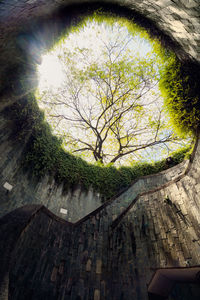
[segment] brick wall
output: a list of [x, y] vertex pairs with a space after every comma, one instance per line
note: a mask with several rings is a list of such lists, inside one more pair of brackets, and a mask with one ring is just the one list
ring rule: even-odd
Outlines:
[[[91, 191], [85, 195], [81, 192], [81, 187], [62, 197], [62, 186], [56, 186], [46, 176], [40, 183], [34, 180], [29, 170], [24, 174], [20, 168], [20, 162], [26, 141], [21, 142], [13, 136], [14, 124], [10, 118], [1, 112], [22, 97], [21, 91], [16, 90], [14, 85], [18, 82], [14, 70], [22, 64], [29, 66], [34, 62], [24, 60], [25, 50], [19, 47], [18, 36], [21, 31], [37, 23], [39, 18], [47, 19], [58, 10], [72, 3], [80, 3], [80, 1], [44, 0], [10, 1], [1, 1], [0, 10], [0, 92], [0, 156], [0, 184], [1, 210], [0, 231], [1, 246], [0, 251], [1, 266], [0, 275], [1, 290], [0, 295], [1, 300], [11, 299], [15, 300], [36, 299], [61, 299], [92, 299], [96, 300], [147, 299], [147, 286], [156, 268], [177, 267], [186, 267], [200, 265], [200, 243], [199, 218], [200, 146], [198, 144], [192, 164], [188, 162], [168, 170], [158, 175], [142, 178], [108, 204], [97, 208], [100, 204], [98, 196]], [[130, 15], [136, 12], [137, 17], [144, 16], [147, 28], [150, 23], [156, 34], [160, 34], [165, 43], [172, 47], [181, 59], [200, 61], [199, 29], [200, 25], [200, 8], [198, 0], [137, 0], [100, 1], [105, 4], [121, 5], [127, 8]], [[39, 204], [43, 204], [59, 216], [58, 205], [64, 206], [69, 201], [76, 195], [77, 205], [73, 204], [71, 219], [78, 222], [71, 224], [58, 217]], [[80, 197], [95, 199], [93, 208], [89, 205], [79, 213], [77, 209], [81, 203], [77, 201]], [[6, 195], [2, 186], [6, 180], [14, 185], [12, 192]], [[7, 215], [4, 214], [16, 208], [20, 208]], [[29, 206], [34, 203], [40, 206]], [[34, 58], [31, 53], [29, 60]], [[20, 209], [25, 204], [30, 205]]]
[[[24, 170], [21, 164], [21, 160], [23, 159], [23, 152], [31, 133], [25, 135], [25, 137], [20, 141], [14, 133], [15, 123], [9, 116], [9, 115], [4, 116], [0, 116], [0, 171], [1, 175], [0, 182], [0, 194], [1, 198], [0, 209], [0, 217], [11, 211], [24, 205], [37, 204], [43, 204], [55, 214], [69, 221], [75, 222], [82, 218], [97, 208], [101, 206], [102, 202], [102, 196], [90, 188], [87, 192], [79, 185], [78, 185], [72, 189], [70, 187], [67, 192], [63, 190], [63, 183], [57, 184], [52, 176], [47, 175], [39, 179], [31, 175], [31, 170]], [[140, 194], [153, 188], [159, 187], [162, 184], [164, 184], [178, 176], [184, 173], [188, 164], [188, 160], [179, 165], [162, 172], [158, 175], [148, 176], [137, 181], [124, 193], [117, 198], [120, 206], [123, 203], [130, 204], [130, 202]], [[13, 189], [9, 192], [2, 186], [7, 182], [13, 186]], [[63, 215], [60, 211], [61, 208], [67, 209], [67, 215]], [[117, 210], [116, 202], [114, 205]]]
[[[193, 160], [184, 176], [177, 176], [166, 183], [152, 185], [154, 181], [156, 184], [164, 174], [142, 179], [151, 186], [151, 191], [144, 191], [141, 195], [137, 195], [137, 188], [125, 192], [110, 203], [98, 209], [78, 222], [73, 224], [60, 219], [43, 207], [30, 208], [19, 209], [2, 218], [3, 222], [4, 234], [12, 232], [12, 226], [21, 233], [17, 240], [15, 234], [3, 238], [4, 244], [1, 254], [2, 260], [5, 254], [11, 252], [9, 280], [10, 299], [21, 300], [29, 298], [34, 299], [123, 299], [148, 299], [147, 287], [155, 270], [159, 268], [176, 267], [188, 267], [200, 265], [200, 213], [200, 204], [198, 198], [200, 171], [199, 157], [200, 153], [200, 142]], [[22, 230], [22, 223], [18, 224], [19, 220], [26, 220], [27, 223]], [[8, 240], [15, 240], [12, 243], [14, 251], [10, 250]], [[29, 211], [29, 218], [26, 216]], [[142, 186], [141, 182], [138, 186]]]

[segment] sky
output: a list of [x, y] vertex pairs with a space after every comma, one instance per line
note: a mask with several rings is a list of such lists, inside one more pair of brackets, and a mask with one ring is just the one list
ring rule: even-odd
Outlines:
[[[39, 82], [37, 95], [41, 97], [45, 93], [49, 93], [58, 94], [66, 84], [65, 80], [66, 78], [66, 72], [63, 61], [66, 56], [65, 52], [75, 53], [75, 57], [74, 62], [79, 69], [84, 71], [85, 64], [84, 60], [76, 54], [76, 47], [83, 49], [89, 49], [90, 58], [90, 62], [98, 62], [103, 64], [102, 51], [107, 43], [118, 35], [125, 38], [129, 37], [130, 41], [128, 44], [127, 49], [136, 56], [138, 55], [142, 59], [148, 57], [149, 53], [154, 53], [150, 42], [146, 39], [141, 37], [137, 33], [132, 39], [126, 27], [121, 27], [117, 23], [112, 26], [108, 25], [105, 23], [98, 24], [94, 22], [90, 21], [78, 32], [73, 32], [71, 33], [51, 51], [43, 55], [41, 64], [38, 68]], [[66, 131], [66, 126], [71, 129], [68, 129], [69, 133], [82, 137], [84, 133], [70, 125], [61, 121], [56, 123], [54, 118], [53, 122], [54, 132], [57, 135]], [[139, 160], [150, 161], [155, 161], [163, 158], [163, 149], [155, 147], [154, 150], [146, 150], [142, 152], [142, 159]], [[154, 90], [159, 96], [159, 100], [154, 104], [152, 104], [151, 109], [154, 113], [153, 118], [157, 110], [161, 109], [163, 102], [158, 89], [158, 86], [155, 86]], [[45, 111], [47, 121], [51, 122], [52, 120], [48, 114], [53, 111], [49, 106], [39, 101], [39, 107]], [[56, 107], [58, 113], [74, 114], [62, 106], [62, 111]], [[88, 103], [93, 101], [92, 98], [88, 99], [82, 104], [86, 107]], [[149, 95], [141, 101], [152, 102]], [[142, 137], [148, 140], [148, 133]], [[174, 145], [174, 150], [180, 146], [178, 145]], [[68, 145], [65, 150], [71, 150]], [[65, 98], [69, 96], [65, 91]], [[133, 158], [137, 160], [137, 155]], [[122, 164], [127, 164], [124, 160]], [[88, 56], [86, 61], [89, 61]]]
[[[86, 26], [79, 32], [75, 33], [70, 33], [64, 41], [57, 46], [50, 52], [47, 53], [42, 56], [42, 63], [38, 66], [39, 82], [39, 90], [43, 90], [51, 88], [55, 89], [59, 88], [62, 84], [65, 76], [61, 62], [58, 56], [63, 56], [65, 48], [68, 49], [75, 49], [76, 47], [83, 48], [93, 49], [93, 59], [96, 60], [99, 58], [101, 51], [102, 44], [102, 40], [104, 41], [109, 40], [115, 30], [107, 25], [106, 23], [98, 24], [88, 22]], [[145, 57], [152, 49], [149, 41], [144, 38], [140, 38], [140, 36], [136, 35], [129, 44], [129, 49], [135, 53], [139, 53], [140, 57]], [[123, 34], [128, 34], [128, 31], [126, 27], [122, 28]], [[100, 38], [102, 39], [97, 38], [97, 32], [100, 32]]]

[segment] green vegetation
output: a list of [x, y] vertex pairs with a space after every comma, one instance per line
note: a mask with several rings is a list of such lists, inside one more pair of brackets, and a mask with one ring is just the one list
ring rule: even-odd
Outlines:
[[181, 136], [196, 135], [199, 128], [200, 122], [200, 100], [199, 102], [200, 89], [199, 82], [198, 84], [200, 74], [199, 67], [194, 64], [188, 65], [186, 64], [182, 65], [174, 55], [172, 55], [169, 61], [168, 67], [163, 69], [161, 75], [161, 79], [159, 85], [164, 101], [166, 109], [169, 113], [170, 117], [170, 122], [175, 131]]
[[46, 174], [53, 175], [58, 183], [64, 182], [64, 186], [66, 190], [79, 182], [86, 190], [91, 186], [103, 196], [105, 201], [106, 200], [113, 196], [121, 190], [129, 186], [131, 182], [142, 176], [159, 172], [175, 165], [183, 161], [190, 148], [190, 147], [178, 151], [171, 155], [172, 159], [169, 165], [165, 160], [153, 163], [137, 163], [129, 167], [123, 167], [117, 168], [112, 165], [108, 165], [106, 166], [90, 164], [82, 159], [64, 151], [61, 145], [62, 141], [52, 135], [50, 127], [45, 120], [43, 114], [38, 107], [34, 95], [30, 95], [27, 102], [27, 98], [25, 98], [19, 103], [14, 104], [10, 111], [16, 120], [16, 130], [18, 134], [22, 141], [29, 131], [32, 133], [27, 147], [24, 156], [23, 166], [31, 171], [36, 178], [41, 178]]
[[115, 18], [96, 15], [88, 19], [79, 27], [79, 31], [68, 34], [62, 42], [43, 57], [43, 62], [39, 68], [40, 80], [37, 96], [39, 106], [44, 110], [46, 119], [52, 127], [54, 134], [61, 137], [66, 150], [79, 156], [89, 162], [100, 162], [105, 165], [112, 163], [116, 166], [133, 164], [133, 161], [145, 160], [149, 161], [157, 157], [169, 156], [175, 149], [185, 146], [185, 141], [173, 132], [168, 123], [169, 118], [163, 107], [163, 101], [158, 86], [160, 75], [171, 60], [172, 54], [168, 51], [163, 50], [158, 42], [154, 40], [150, 43], [146, 33], [136, 25], [123, 18]]
[[[23, 141], [23, 136], [30, 132], [30, 139], [24, 154], [23, 167], [30, 169], [35, 177], [40, 178], [46, 174], [53, 176], [60, 183], [64, 182], [64, 186], [66, 190], [74, 185], [81, 183], [86, 190], [91, 186], [103, 196], [105, 201], [113, 196], [121, 190], [129, 186], [131, 182], [142, 176], [156, 173], [173, 166], [183, 161], [191, 151], [191, 146], [190, 146], [171, 154], [171, 160], [168, 164], [165, 159], [161, 161], [152, 163], [134, 163], [128, 167], [126, 166], [115, 168], [112, 164], [104, 166], [99, 163], [93, 164], [88, 163], [82, 159], [67, 152], [62, 148], [62, 140], [54, 136], [50, 127], [47, 123], [42, 112], [40, 111], [34, 94], [30, 94], [27, 100], [27, 97], [18, 103], [14, 104], [10, 111], [13, 117], [16, 121], [16, 132]], [[199, 108], [198, 88], [195, 84], [196, 80], [192, 81], [191, 73], [188, 68], [181, 65], [175, 56], [162, 49], [158, 42], [153, 41], [154, 50], [165, 59], [167, 56], [171, 55], [170, 63], [162, 69], [160, 85], [160, 88], [165, 99], [165, 105], [170, 114], [173, 125], [178, 132], [184, 135], [188, 133], [195, 134], [199, 126]], [[143, 29], [140, 29], [143, 35], [147, 35]]]

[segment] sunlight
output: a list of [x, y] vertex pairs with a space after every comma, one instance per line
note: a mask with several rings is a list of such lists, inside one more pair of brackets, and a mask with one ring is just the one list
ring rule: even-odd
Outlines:
[[[51, 52], [46, 54], [42, 56], [42, 61], [38, 68], [39, 85], [38, 86], [39, 91], [42, 92], [48, 89], [54, 90], [59, 89], [64, 82], [65, 78], [65, 75], [61, 59], [64, 55], [64, 50], [67, 49], [70, 51], [70, 49], [82, 48], [83, 49], [90, 49], [91, 53], [90, 53], [92, 61], [99, 60], [101, 57], [102, 47], [104, 43], [109, 41], [116, 33], [119, 26], [118, 24], [113, 26], [112, 30], [108, 29], [104, 23], [98, 25], [93, 22], [88, 22], [87, 26], [80, 32], [75, 33], [70, 33], [67, 38], [61, 44], [54, 48]], [[139, 37], [139, 35], [135, 35], [134, 39], [132, 39], [130, 44], [129, 49], [134, 52], [141, 57], [144, 57], [148, 55], [148, 53], [152, 51], [152, 48], [150, 44], [146, 39]], [[79, 69], [84, 68], [84, 63], [79, 60], [77, 62]], [[127, 28], [122, 28], [123, 35], [128, 33]]]
[[43, 91], [50, 88], [56, 90], [54, 89], [58, 89], [61, 86], [64, 81], [64, 72], [62, 68], [62, 66], [59, 60], [58, 56], [55, 55], [55, 53], [53, 54], [50, 53], [43, 56], [41, 65], [39, 65], [38, 69], [39, 81], [39, 85], [38, 87], [40, 91]]
[[42, 62], [38, 69], [39, 82], [37, 96], [39, 106], [45, 113], [46, 120], [51, 126], [53, 133], [62, 139], [64, 149], [81, 157], [90, 162], [99, 161], [106, 164], [113, 163], [127, 165], [139, 160], [150, 161], [155, 161], [167, 156], [174, 151], [186, 145], [189, 141], [184, 141], [174, 134], [173, 130], [169, 125], [169, 117], [163, 107], [163, 100], [158, 84], [160, 77], [160, 70], [165, 66], [167, 58], [163, 59], [159, 53], [155, 51], [152, 43], [135, 29], [131, 32], [120, 22], [114, 21], [111, 26], [104, 22], [99, 23], [94, 20], [86, 23], [80, 30], [70, 33], [57, 44], [52, 51], [42, 56]]

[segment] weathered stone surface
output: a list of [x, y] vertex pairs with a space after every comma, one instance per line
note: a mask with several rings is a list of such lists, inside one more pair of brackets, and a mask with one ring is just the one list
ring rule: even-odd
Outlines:
[[98, 259], [96, 261], [96, 274], [101, 274], [102, 272], [102, 260]]
[[[52, 0], [48, 1], [38, 0], [21, 0], [15, 1], [7, 0], [0, 3], [0, 81], [1, 85], [0, 118], [0, 215], [4, 217], [0, 219], [0, 300], [8, 299], [13, 300], [58, 300], [99, 299], [112, 300], [131, 299], [144, 300], [148, 299], [147, 287], [156, 268], [190, 267], [200, 265], [200, 203], [199, 199], [200, 185], [200, 144], [198, 146], [192, 163], [187, 162], [156, 175], [142, 178], [107, 205], [100, 207], [102, 197], [91, 191], [85, 193], [80, 186], [64, 194], [62, 185], [58, 186], [53, 179], [45, 177], [40, 181], [34, 180], [29, 169], [24, 173], [20, 167], [23, 151], [29, 138], [28, 134], [20, 141], [15, 134], [15, 123], [5, 110], [24, 96], [14, 85], [15, 68], [23, 61], [21, 53], [26, 53], [32, 63], [39, 62], [41, 53], [40, 48], [36, 53], [19, 50], [19, 46], [26, 45], [26, 39], [20, 44], [18, 37], [21, 32], [40, 17], [48, 19], [58, 8], [81, 2], [69, 0]], [[100, 2], [120, 5], [129, 9], [130, 14], [134, 11], [139, 12], [147, 20], [152, 20], [163, 35], [162, 40], [170, 38], [171, 43], [176, 42], [177, 46], [173, 48], [181, 59], [194, 59], [200, 63], [199, 31], [200, 25], [200, 8], [198, 0], [155, 0], [117, 0]], [[13, 185], [12, 191], [7, 193], [3, 186], [6, 181]], [[64, 216], [60, 214], [60, 208], [68, 209], [68, 215]], [[80, 3], [90, 3], [96, 2], [86, 0]], [[50, 209], [54, 214], [40, 205], [42, 204]], [[74, 222], [79, 221], [75, 224], [68, 223], [64, 219]]]
[[[7, 117], [0, 115], [0, 171], [1, 175], [0, 180], [0, 194], [1, 198], [0, 209], [0, 216], [2, 216], [10, 211], [23, 205], [34, 203], [35, 204], [43, 204], [58, 216], [71, 222], [75, 222], [94, 210], [102, 204], [101, 197], [102, 196], [95, 192], [90, 188], [87, 192], [79, 185], [78, 185], [72, 189], [69, 188], [67, 192], [63, 190], [63, 184], [59, 185], [55, 183], [55, 179], [48, 176], [38, 179], [32, 177], [30, 172], [27, 170], [26, 175], [21, 165], [21, 159], [23, 159], [23, 152], [29, 139], [31, 133], [27, 134], [23, 139], [23, 143], [15, 137], [13, 139], [14, 124], [8, 115]], [[13, 185], [13, 190], [8, 193], [3, 186], [5, 182], [7, 182]], [[67, 209], [67, 215], [62, 214], [60, 211], [61, 208]]]
[[91, 271], [91, 263], [92, 265], [91, 259], [88, 259], [86, 266], [86, 271], [89, 272]]
[[100, 291], [97, 289], [95, 289], [94, 294], [94, 300], [100, 300]]
[[[59, 219], [43, 207], [34, 207], [19, 209], [1, 218], [1, 226], [0, 237], [4, 242], [0, 251], [0, 256], [7, 268], [1, 268], [2, 282], [7, 269], [9, 272], [10, 299], [21, 300], [26, 299], [31, 292], [32, 299], [85, 299], [124, 299], [147, 299], [147, 286], [153, 274], [153, 270], [159, 268], [199, 266], [200, 260], [200, 235], [198, 218], [200, 209], [196, 199], [196, 192], [192, 189], [200, 179], [200, 167], [198, 161], [200, 146], [200, 141], [195, 156], [185, 175], [163, 184], [148, 192], [144, 189], [142, 195], [137, 198], [130, 207], [130, 200], [126, 202], [127, 191], [122, 197], [122, 201], [117, 198], [108, 205], [94, 212], [79, 222], [73, 225]], [[117, 215], [117, 222], [112, 219], [113, 210]], [[190, 181], [190, 188], [185, 189], [185, 184]], [[159, 176], [155, 175], [151, 179], [157, 181]], [[142, 189], [143, 185], [138, 183], [138, 188]], [[5, 292], [8, 285], [3, 284]], [[123, 206], [124, 212], [119, 208]]]

